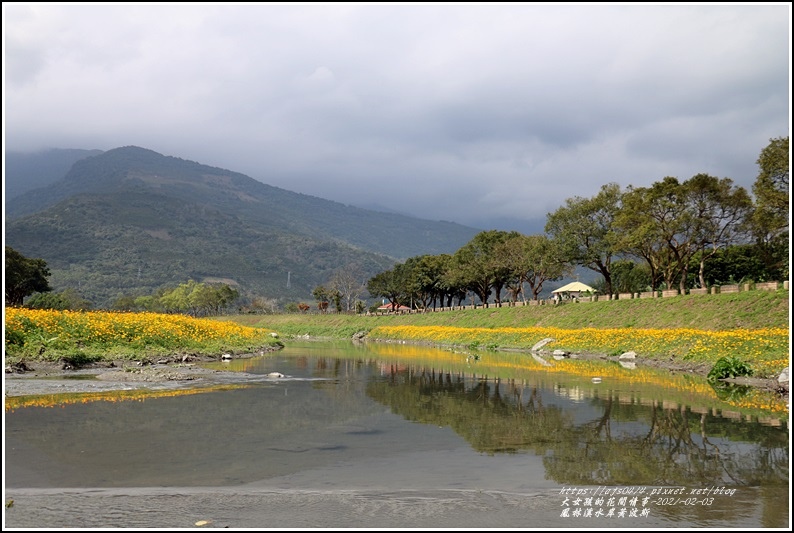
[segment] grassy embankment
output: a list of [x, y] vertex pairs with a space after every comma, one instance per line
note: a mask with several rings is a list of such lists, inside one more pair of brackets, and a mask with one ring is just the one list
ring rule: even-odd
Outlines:
[[713, 364], [721, 357], [732, 356], [748, 363], [757, 377], [774, 377], [790, 362], [790, 306], [789, 291], [749, 291], [734, 294], [576, 303], [553, 306], [494, 307], [433, 313], [383, 316], [357, 316], [330, 314], [292, 314], [257, 316], [248, 315], [224, 318], [244, 325], [270, 328], [285, 338], [308, 335], [313, 337], [348, 338], [365, 331], [371, 339], [428, 343], [445, 346], [463, 346], [472, 349], [529, 349], [542, 339], [553, 338], [554, 342], [546, 345], [543, 349], [561, 349], [577, 353], [596, 353], [615, 355], [634, 350], [639, 358], [663, 358], [684, 363]]

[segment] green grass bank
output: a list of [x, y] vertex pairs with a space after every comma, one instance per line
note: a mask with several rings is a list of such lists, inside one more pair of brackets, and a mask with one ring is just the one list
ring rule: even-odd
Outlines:
[[308, 335], [347, 338], [360, 331], [368, 331], [380, 325], [446, 326], [466, 328], [531, 327], [553, 327], [569, 329], [598, 328], [623, 328], [656, 329], [690, 328], [708, 331], [722, 331], [738, 329], [787, 328], [790, 323], [790, 292], [786, 290], [772, 291], [750, 291], [720, 295], [690, 295], [668, 298], [622, 300], [535, 306], [494, 307], [438, 312], [376, 316], [310, 313], [306, 314], [246, 315], [225, 317], [243, 325], [264, 326], [289, 335]]

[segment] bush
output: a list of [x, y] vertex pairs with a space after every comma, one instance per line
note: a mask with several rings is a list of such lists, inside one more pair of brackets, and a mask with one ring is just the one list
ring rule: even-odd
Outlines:
[[712, 383], [725, 378], [733, 378], [743, 376], [750, 376], [754, 373], [749, 366], [737, 357], [723, 357], [718, 360], [707, 376], [708, 381]]

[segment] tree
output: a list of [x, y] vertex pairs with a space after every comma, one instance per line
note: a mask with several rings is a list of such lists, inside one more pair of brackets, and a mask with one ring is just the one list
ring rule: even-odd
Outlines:
[[370, 295], [375, 298], [383, 298], [388, 299], [393, 309], [396, 309], [400, 304], [400, 299], [405, 297], [406, 293], [404, 280], [402, 278], [398, 263], [394, 269], [385, 271], [377, 274], [367, 282], [367, 289]]
[[518, 295], [524, 296], [524, 283], [529, 285], [531, 299], [538, 301], [544, 282], [557, 280], [566, 274], [570, 274], [570, 268], [566, 263], [561, 253], [561, 249], [557, 246], [546, 235], [532, 235], [528, 236], [519, 234], [510, 237], [496, 249], [496, 255], [507, 267], [511, 273], [511, 279], [509, 289], [513, 296], [513, 301], [517, 300]]
[[56, 293], [52, 292], [42, 293], [38, 293], [34, 295], [25, 303], [25, 307], [32, 309], [72, 310], [85, 310], [93, 308], [91, 302], [81, 297], [74, 288], [69, 288], [61, 292]]
[[314, 288], [312, 294], [317, 302], [317, 306], [319, 311], [325, 313], [328, 307], [330, 299], [332, 298], [332, 291], [321, 285]]
[[366, 289], [363, 282], [365, 276], [361, 268], [356, 263], [350, 263], [334, 272], [329, 283], [329, 290], [338, 292], [345, 304], [343, 309], [348, 312], [354, 309], [354, 303]]
[[741, 187], [734, 187], [731, 179], [720, 179], [704, 174], [698, 174], [686, 182], [687, 194], [695, 225], [694, 232], [694, 253], [699, 252], [698, 278], [700, 287], [706, 287], [705, 274], [705, 262], [719, 250], [744, 239], [746, 222], [752, 211], [752, 202], [746, 190]]
[[401, 267], [402, 272], [408, 294], [412, 303], [420, 304], [422, 309], [429, 309], [431, 302], [435, 303], [436, 298], [440, 296], [440, 284], [443, 273], [444, 263], [438, 256], [428, 255], [409, 257]]
[[752, 207], [749, 196], [743, 188], [734, 186], [729, 178], [720, 179], [704, 174], [699, 174], [682, 183], [675, 177], [667, 177], [647, 188], [629, 188], [623, 196], [623, 206], [615, 220], [615, 227], [620, 236], [619, 248], [646, 260], [650, 270], [652, 291], [656, 288], [657, 280], [662, 277], [668, 290], [677, 282], [682, 293], [687, 287], [691, 260], [697, 253], [702, 260], [698, 264], [698, 277], [701, 287], [706, 286], [705, 260], [721, 249], [742, 239], [744, 225]]
[[761, 169], [753, 187], [753, 192], [756, 198], [756, 204], [753, 219], [753, 227], [758, 245], [758, 249], [770, 271], [776, 270], [782, 273], [783, 277], [788, 277], [790, 248], [789, 243], [789, 137], [772, 138], [769, 145], [762, 151], [757, 163]]
[[767, 237], [773, 238], [788, 231], [789, 222], [789, 136], [770, 139], [769, 145], [763, 149], [757, 161], [760, 171], [753, 186], [753, 192], [756, 197], [756, 210], [754, 216], [756, 227], [762, 231]]
[[560, 248], [566, 260], [572, 264], [583, 266], [596, 272], [603, 276], [608, 293], [612, 295], [611, 266], [612, 257], [618, 252], [618, 237], [612, 225], [621, 207], [622, 195], [619, 184], [611, 183], [602, 186], [598, 194], [592, 198], [573, 197], [566, 200], [566, 205], [547, 215], [545, 230]]
[[331, 293], [331, 299], [334, 303], [335, 308], [337, 313], [341, 313], [343, 309], [342, 304], [342, 295], [340, 291], [334, 289]]
[[[757, 245], [753, 244], [730, 245], [705, 259], [705, 280], [707, 285], [737, 284], [752, 280], [757, 282], [776, 281], [781, 279], [779, 272], [768, 270], [766, 265], [758, 253]], [[700, 263], [701, 257], [697, 253], [692, 261], [694, 266]]]
[[199, 283], [194, 280], [181, 284], [172, 290], [165, 291], [158, 297], [158, 304], [168, 312], [186, 312], [193, 316], [219, 314], [239, 297], [239, 293], [226, 284], [219, 285], [215, 284]]
[[45, 261], [39, 258], [28, 258], [6, 245], [4, 258], [5, 274], [5, 303], [9, 306], [19, 306], [23, 304], [24, 298], [36, 292], [47, 292], [52, 290], [47, 279], [50, 275], [50, 271]]
[[194, 280], [190, 280], [186, 283], [182, 284], [171, 290], [164, 292], [159, 298], [159, 302], [166, 312], [177, 313], [186, 312], [189, 308], [189, 295], [196, 283]]
[[648, 266], [628, 259], [624, 259], [613, 262], [612, 266], [613, 288], [619, 293], [634, 293], [646, 291], [651, 283], [650, 270]]
[[492, 290], [495, 294], [495, 302], [498, 307], [501, 303], [501, 291], [507, 283], [511, 273], [505, 264], [501, 263], [495, 252], [498, 246], [509, 238], [519, 235], [519, 233], [496, 230], [481, 231], [470, 241], [456, 252], [453, 256], [451, 268], [456, 274], [456, 285], [464, 286], [476, 293], [484, 306], [488, 307], [488, 300]]
[[448, 254], [441, 254], [434, 257], [437, 264], [437, 269], [439, 273], [439, 278], [436, 284], [436, 290], [442, 307], [452, 307], [455, 300], [457, 300], [457, 305], [461, 305], [466, 296], [468, 291], [465, 286], [458, 283], [459, 278], [452, 267], [453, 263], [453, 256]]
[[651, 292], [659, 287], [664, 276], [665, 269], [670, 262], [670, 252], [665, 243], [660, 226], [650, 210], [653, 201], [652, 190], [648, 188], [634, 188], [631, 185], [623, 195], [622, 207], [615, 219], [614, 226], [619, 236], [618, 249], [645, 260], [649, 268]]

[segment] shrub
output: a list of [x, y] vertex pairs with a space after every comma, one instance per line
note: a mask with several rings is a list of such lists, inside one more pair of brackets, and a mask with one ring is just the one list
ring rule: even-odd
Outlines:
[[721, 357], [715, 364], [707, 376], [708, 381], [712, 383], [725, 378], [733, 378], [743, 376], [751, 376], [753, 372], [749, 365], [745, 363], [737, 357]]

